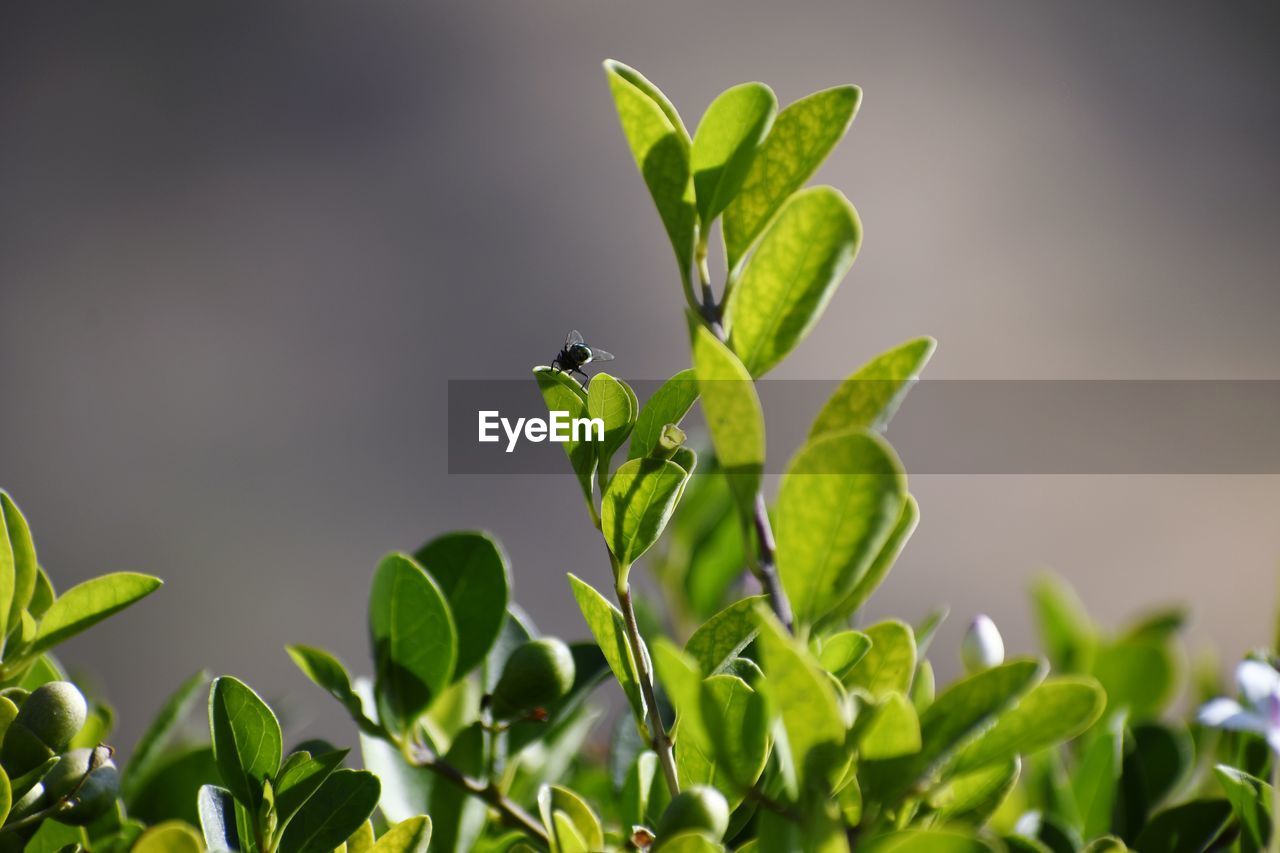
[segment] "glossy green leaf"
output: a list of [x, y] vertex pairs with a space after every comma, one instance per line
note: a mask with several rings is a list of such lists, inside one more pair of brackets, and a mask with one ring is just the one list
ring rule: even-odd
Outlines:
[[865, 633], [850, 630], [837, 633], [823, 640], [818, 657], [822, 667], [839, 679], [843, 679], [865, 656], [872, 646], [872, 639]]
[[856, 431], [831, 435], [806, 445], [791, 461], [779, 487], [775, 527], [778, 570], [799, 624], [812, 624], [840, 604], [868, 571], [895, 529], [906, 497], [906, 473], [892, 448], [877, 434]]
[[1020, 761], [1015, 757], [967, 772], [949, 776], [946, 782], [930, 793], [929, 803], [937, 812], [937, 820], [942, 823], [963, 823], [974, 826], [983, 826], [1009, 795], [1016, 784], [1020, 773]]
[[769, 131], [777, 112], [777, 100], [770, 88], [760, 83], [745, 83], [733, 87], [720, 94], [707, 108], [694, 135], [690, 159], [698, 215], [705, 233], [711, 223], [726, 207], [738, 193], [760, 146]]
[[894, 692], [887, 694], [874, 710], [870, 719], [862, 730], [859, 739], [859, 756], [867, 760], [888, 759], [912, 754], [920, 750], [922, 743], [920, 723], [914, 707], [904, 693]]
[[205, 849], [202, 837], [184, 822], [175, 820], [162, 823], [148, 829], [140, 836], [131, 848], [131, 853], [201, 853]]
[[1123, 728], [1122, 721], [1118, 719], [1111, 722], [1108, 727], [1096, 732], [1084, 749], [1079, 762], [1071, 777], [1071, 789], [1080, 817], [1081, 830], [1084, 837], [1090, 838], [1106, 833], [1111, 826], [1122, 762]]
[[261, 801], [264, 781], [274, 776], [279, 768], [282, 756], [282, 737], [279, 723], [270, 708], [245, 684], [229, 675], [214, 679], [210, 692], [209, 713], [214, 755], [224, 785], [240, 803], [256, 808]]
[[[586, 392], [578, 382], [566, 373], [547, 367], [534, 368], [535, 378], [549, 412], [565, 411], [570, 420], [589, 418]], [[561, 444], [569, 460], [588, 505], [594, 507], [593, 500], [594, 481], [597, 459], [596, 446], [583, 435], [581, 440], [569, 440]]]
[[704, 326], [698, 325], [692, 332], [693, 361], [697, 377], [702, 408], [719, 464], [731, 487], [741, 512], [748, 514], [752, 512], [761, 480], [765, 456], [765, 429], [761, 405], [750, 374], [730, 349], [723, 344]]
[[674, 108], [655, 86], [633, 69], [611, 60], [605, 63], [605, 70], [623, 131], [637, 166], [649, 190], [672, 245], [683, 277], [688, 278], [694, 250], [696, 222], [690, 161], [691, 141]]
[[[427, 853], [431, 841], [433, 826], [431, 818], [425, 815], [421, 815], [400, 822], [390, 828], [372, 847], [373, 853]], [[350, 843], [347, 848], [350, 852]]]
[[894, 693], [904, 693], [909, 689], [916, 666], [916, 645], [911, 627], [897, 620], [888, 620], [865, 628], [865, 633], [872, 643], [867, 652], [843, 681], [847, 686], [863, 688], [879, 699]]
[[604, 441], [596, 443], [600, 478], [603, 483], [608, 471], [608, 464], [613, 454], [627, 439], [638, 415], [634, 402], [633, 394], [625, 383], [607, 373], [599, 372], [592, 377], [588, 386], [588, 417], [600, 419], [604, 424]]
[[[584, 851], [604, 850], [604, 836], [600, 820], [582, 797], [567, 788], [551, 785], [540, 788], [538, 795], [539, 811], [549, 835], [559, 843], [553, 846], [564, 851], [580, 849]], [[558, 815], [563, 815], [573, 830], [570, 837], [584, 846], [578, 848], [572, 843], [566, 843], [561, 831], [562, 825], [553, 818]]]
[[811, 440], [826, 434], [853, 428], [868, 429], [883, 432], [903, 400], [936, 349], [936, 339], [923, 337], [902, 344], [879, 355], [850, 375], [837, 389], [819, 413], [810, 431]]
[[17, 624], [23, 611], [31, 601], [36, 588], [39, 571], [34, 543], [26, 520], [7, 492], [0, 490], [0, 637], [6, 636], [10, 627]]
[[765, 767], [768, 755], [768, 711], [765, 699], [738, 677], [725, 674], [708, 677], [702, 682], [700, 694], [702, 724], [713, 748], [715, 776], [708, 781], [727, 795], [731, 806], [735, 806], [742, 796], [759, 778]]
[[452, 678], [457, 681], [481, 663], [496, 639], [503, 623], [510, 594], [510, 574], [507, 558], [496, 538], [482, 531], [461, 531], [448, 533], [429, 541], [415, 552], [414, 558], [436, 582], [446, 597], [457, 633], [457, 658]]
[[380, 793], [380, 784], [377, 776], [366, 770], [339, 769], [330, 774], [289, 823], [281, 841], [281, 853], [329, 853], [354, 833], [369, 817], [378, 804]]
[[1012, 709], [1000, 716], [995, 725], [963, 750], [956, 760], [956, 772], [962, 772], [1019, 755], [1025, 755], [1074, 738], [1089, 728], [1101, 715], [1106, 699], [1101, 687], [1094, 679], [1086, 677], [1060, 677], [1048, 679], [1035, 687]]
[[299, 645], [286, 646], [286, 651], [297, 666], [313, 683], [325, 690], [342, 704], [352, 718], [362, 730], [376, 734], [376, 727], [363, 713], [361, 701], [355, 693], [346, 667], [336, 658], [322, 649]]
[[1155, 816], [1133, 843], [1133, 849], [1140, 851], [1195, 851], [1215, 849], [1215, 840], [1221, 836], [1232, 814], [1232, 807], [1226, 800], [1210, 799], [1192, 801], [1166, 810]]
[[282, 828], [297, 814], [313, 795], [317, 793], [326, 780], [340, 767], [349, 750], [332, 751], [311, 757], [302, 757], [297, 760], [292, 756], [274, 783], [275, 795], [275, 809]]
[[873, 773], [877, 788], [890, 800], [907, 792], [919, 781], [935, 773], [971, 738], [988, 726], [1044, 677], [1045, 670], [1041, 662], [1033, 660], [1014, 660], [957, 681], [944, 690], [920, 716], [922, 749], [914, 755], [875, 764]]
[[1214, 773], [1251, 844], [1257, 849], [1264, 849], [1271, 836], [1273, 817], [1271, 813], [1274, 791], [1268, 783], [1242, 771], [1224, 764], [1214, 766]]
[[661, 385], [640, 410], [632, 432], [628, 453], [628, 459], [640, 458], [649, 454], [657, 443], [663, 429], [668, 424], [679, 424], [698, 398], [698, 387], [695, 371], [691, 368], [677, 373]]
[[1033, 584], [1031, 592], [1036, 623], [1045, 652], [1055, 672], [1065, 673], [1088, 672], [1097, 641], [1094, 627], [1073, 589], [1064, 580], [1052, 575], [1043, 575]]
[[768, 602], [766, 596], [749, 596], [733, 603], [709, 619], [691, 635], [685, 646], [685, 651], [696, 660], [702, 672], [710, 675], [719, 672], [730, 659], [737, 655], [755, 638], [758, 628], [756, 613], [756, 605]]
[[779, 113], [768, 135], [748, 170], [740, 191], [724, 212], [723, 225], [727, 262], [730, 269], [734, 268], [786, 200], [811, 177], [847, 130], [860, 103], [861, 91], [855, 86], [839, 86], [814, 93], [791, 104]]
[[922, 830], [915, 829], [893, 832], [877, 837], [860, 846], [859, 850], [868, 853], [994, 853], [995, 848], [983, 840], [957, 830], [946, 830], [936, 829]]
[[1091, 671], [1106, 691], [1108, 717], [1123, 712], [1132, 723], [1156, 718], [1173, 696], [1176, 688], [1177, 664], [1169, 647], [1164, 643], [1139, 640], [1122, 640], [1098, 646]]
[[568, 575], [574, 596], [591, 632], [609, 664], [610, 668], [623, 690], [637, 718], [643, 718], [645, 706], [641, 693], [634, 659], [628, 641], [623, 618], [619, 610], [610, 603], [592, 587], [572, 574]]
[[828, 678], [805, 648], [788, 633], [771, 613], [761, 608], [757, 611], [761, 626], [759, 639], [762, 667], [767, 677], [765, 688], [772, 710], [780, 716], [795, 780], [786, 780], [797, 793], [812, 786], [821, 787], [828, 783], [841, 762], [845, 730], [837, 695]]
[[855, 584], [853, 589], [832, 612], [828, 618], [836, 620], [846, 619], [868, 601], [886, 577], [918, 525], [920, 509], [915, 498], [907, 494], [899, 516], [889, 536], [868, 569]]
[[450, 682], [456, 660], [457, 634], [453, 617], [443, 593], [433, 579], [406, 554], [392, 554], [383, 559], [375, 572], [369, 604], [369, 623], [376, 666], [376, 688], [380, 720], [394, 731], [405, 732], [426, 708], [433, 697], [439, 695]]
[[240, 849], [235, 822], [234, 802], [230, 791], [215, 785], [204, 785], [199, 791], [197, 808], [205, 846], [211, 851], [230, 851]]
[[623, 568], [629, 567], [658, 540], [671, 516], [687, 476], [686, 471], [673, 462], [652, 458], [633, 459], [621, 465], [611, 480], [602, 500], [601, 511], [601, 528], [608, 547]]
[[725, 308], [726, 328], [730, 329], [729, 345], [754, 377], [763, 376], [787, 356], [808, 334], [854, 261], [861, 239], [861, 225], [851, 204], [843, 195], [828, 186], [800, 191], [788, 200], [752, 255], [730, 295]]
[[169, 697], [137, 743], [129, 760], [122, 770], [121, 783], [121, 797], [128, 804], [150, 775], [164, 759], [163, 749], [175, 736], [183, 721], [198, 702], [211, 676], [205, 671], [200, 671], [191, 676]]
[[119, 572], [94, 578], [69, 589], [55, 600], [41, 620], [34, 641], [23, 653], [27, 655], [39, 654], [124, 609], [158, 589], [163, 583], [157, 578], [137, 573]]

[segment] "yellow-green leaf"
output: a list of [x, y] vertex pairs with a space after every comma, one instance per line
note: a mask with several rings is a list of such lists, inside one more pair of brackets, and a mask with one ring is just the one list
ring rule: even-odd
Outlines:
[[904, 343], [877, 356], [845, 379], [826, 403], [813, 423], [810, 433], [811, 440], [826, 434], [852, 428], [859, 428], [884, 431], [903, 399], [926, 365], [936, 348], [936, 339], [923, 337]]
[[765, 429], [761, 405], [750, 374], [735, 355], [706, 328], [699, 323], [692, 331], [693, 362], [698, 381], [701, 404], [718, 461], [732, 489], [741, 511], [746, 515], [752, 511], [761, 479], [765, 457]]
[[704, 231], [737, 194], [762, 142], [769, 131], [777, 111], [777, 102], [772, 90], [760, 83], [745, 83], [733, 87], [720, 94], [707, 109], [700, 121], [692, 142], [691, 163], [698, 214]]

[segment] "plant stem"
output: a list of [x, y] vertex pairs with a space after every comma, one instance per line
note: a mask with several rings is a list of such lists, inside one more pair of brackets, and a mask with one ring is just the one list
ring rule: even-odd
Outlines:
[[[762, 489], [758, 488], [754, 500], [752, 525], [755, 532], [758, 556], [751, 566], [752, 572], [759, 581], [768, 598], [775, 615], [788, 631], [794, 633], [792, 609], [776, 569], [775, 541]], [[721, 305], [717, 304], [710, 287], [706, 242], [701, 237], [695, 250], [702, 292], [702, 313], [708, 327], [721, 343], [728, 344], [722, 322]]]
[[615, 577], [621, 577], [615, 589], [622, 613], [631, 651], [634, 658], [643, 698], [648, 710], [646, 716], [641, 722], [648, 730], [652, 747], [658, 756], [669, 791], [673, 797], [680, 791], [674, 758], [672, 742], [666, 730], [658, 708], [652, 673], [639, 631], [629, 584], [617, 571], [616, 561], [610, 554], [615, 570]]
[[401, 752], [411, 766], [427, 769], [468, 793], [484, 801], [500, 813], [510, 823], [528, 834], [545, 847], [549, 847], [550, 839], [541, 824], [518, 804], [508, 798], [493, 781], [484, 781], [472, 778], [450, 763], [415, 746], [401, 746]]

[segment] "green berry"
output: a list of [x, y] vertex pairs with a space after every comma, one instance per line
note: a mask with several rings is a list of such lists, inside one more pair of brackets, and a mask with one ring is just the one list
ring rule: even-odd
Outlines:
[[52, 803], [66, 797], [76, 803], [71, 809], [57, 813], [57, 821], [74, 825], [85, 825], [108, 810], [117, 798], [119, 787], [118, 769], [109, 756], [109, 750], [85, 748], [72, 750], [64, 754], [43, 781], [47, 802]]
[[510, 719], [552, 704], [569, 692], [575, 679], [575, 665], [571, 650], [561, 641], [552, 637], [529, 641], [516, 649], [508, 659], [493, 694], [491, 707], [495, 717], [500, 720]]
[[75, 686], [67, 682], [50, 682], [39, 687], [27, 697], [5, 735], [3, 745], [0, 749], [0, 762], [11, 778], [22, 775], [65, 749], [84, 725], [87, 715], [87, 705], [83, 696]]
[[730, 817], [729, 807], [723, 795], [713, 787], [697, 785], [687, 788], [674, 797], [662, 815], [657, 827], [657, 834], [659, 841], [681, 832], [692, 831], [706, 832], [719, 841], [727, 830]]

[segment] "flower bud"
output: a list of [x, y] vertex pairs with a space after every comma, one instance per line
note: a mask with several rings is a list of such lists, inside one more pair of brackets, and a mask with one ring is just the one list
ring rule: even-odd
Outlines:
[[679, 427], [673, 424], [666, 424], [663, 428], [650, 454], [656, 458], [669, 459], [684, 445], [687, 437], [685, 432]]
[[1004, 645], [1000, 634], [994, 622], [984, 614], [979, 614], [972, 622], [962, 641], [960, 651], [962, 663], [969, 674], [973, 674], [1003, 663], [1004, 658]]

